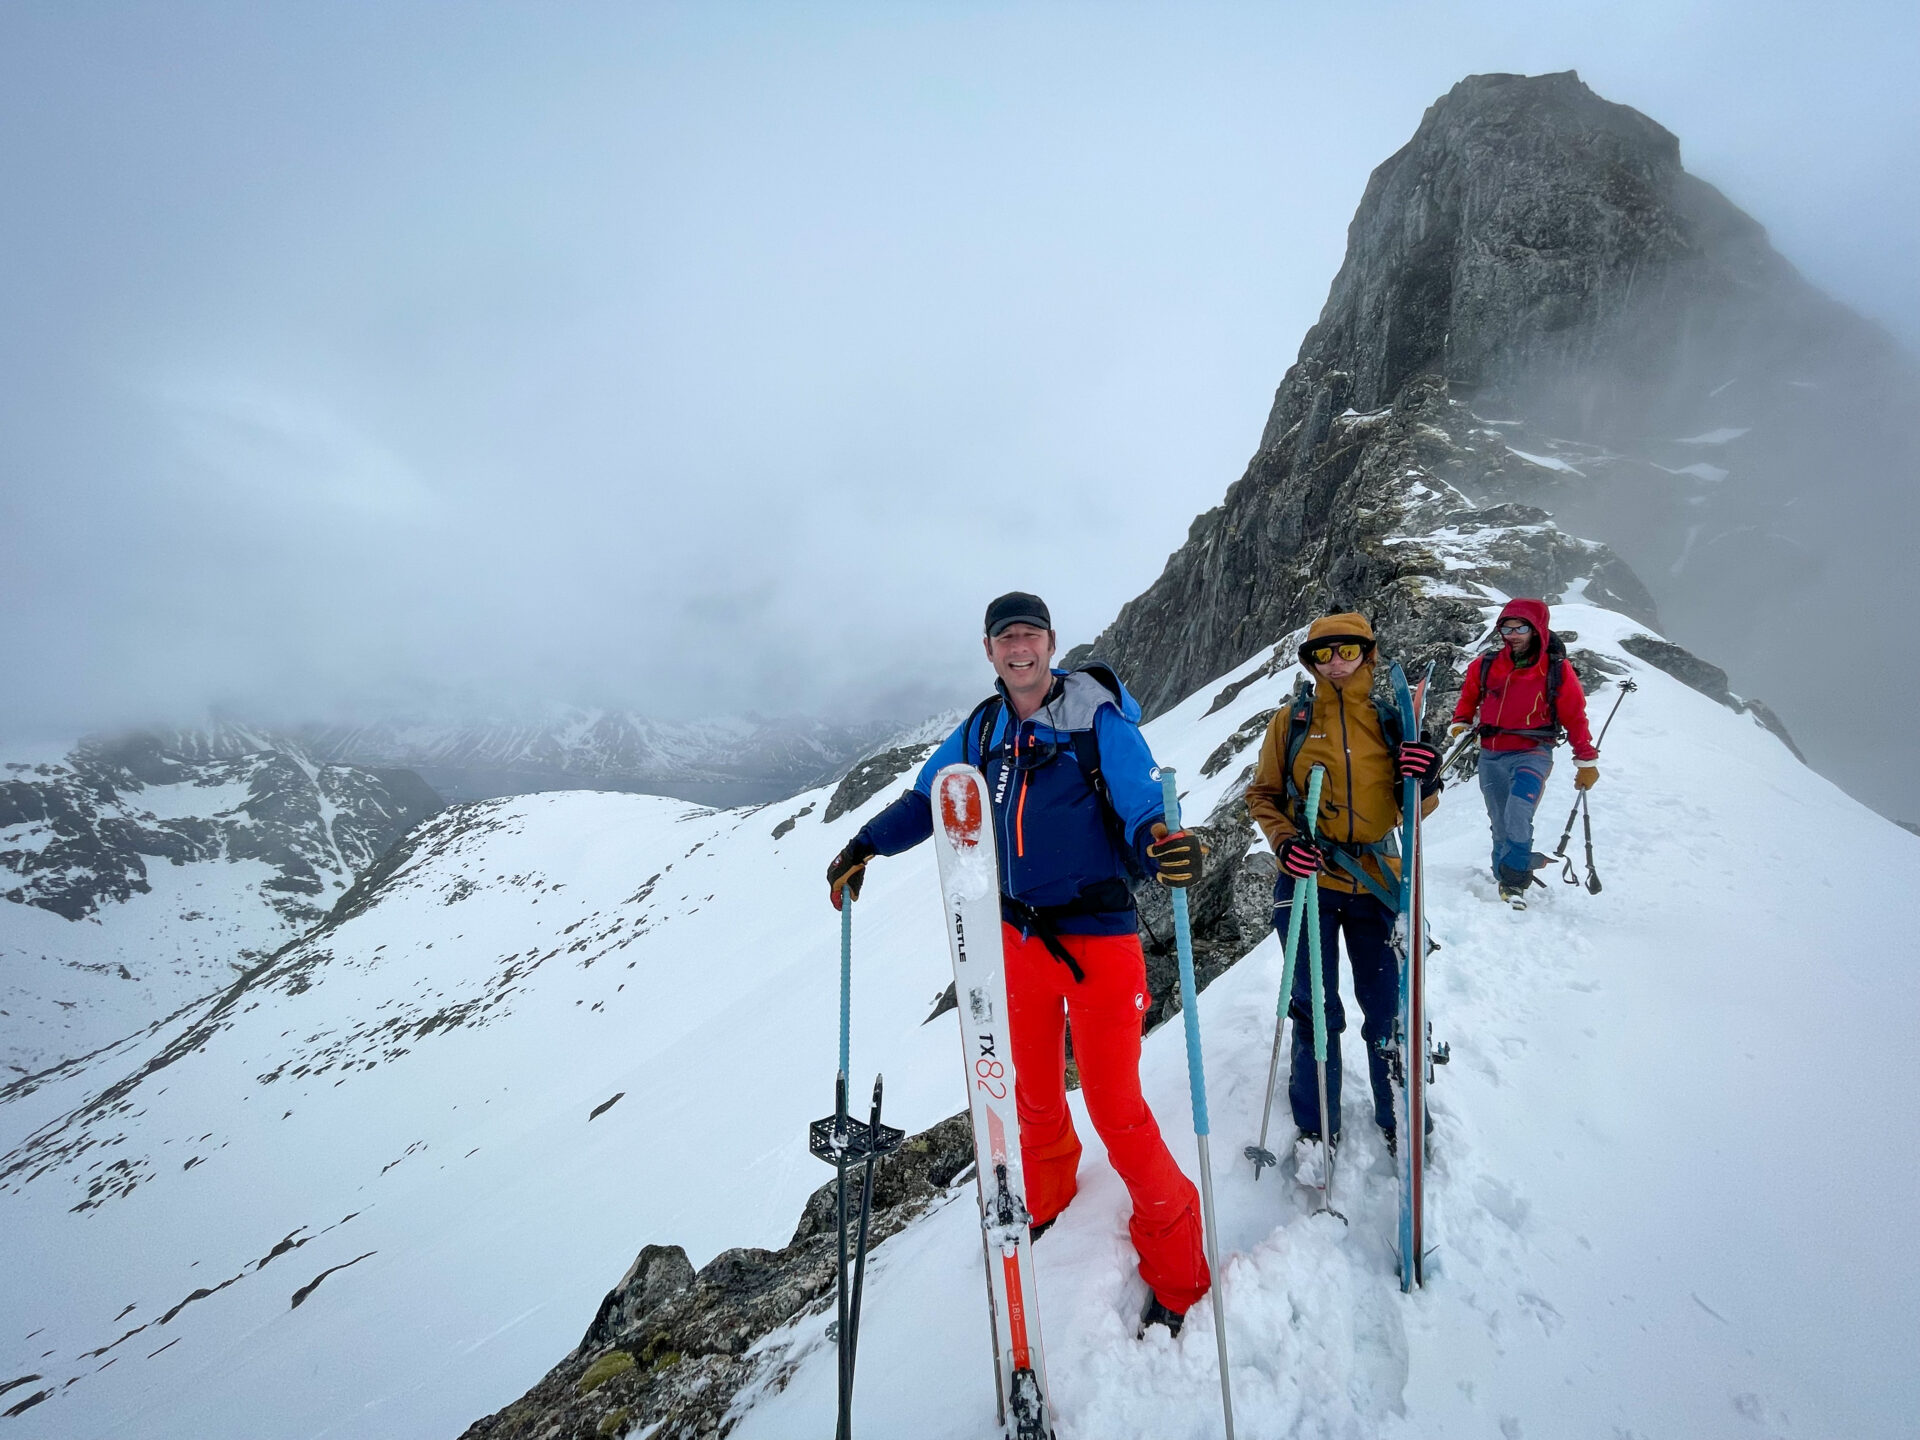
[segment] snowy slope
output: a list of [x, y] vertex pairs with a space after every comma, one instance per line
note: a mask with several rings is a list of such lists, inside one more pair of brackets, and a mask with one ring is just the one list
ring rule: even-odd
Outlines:
[[[781, 1244], [823, 1170], [804, 1153], [804, 1122], [830, 1107], [838, 933], [819, 878], [826, 858], [891, 788], [827, 827], [823, 790], [754, 811], [713, 812], [641, 795], [553, 794], [478, 805], [435, 817], [363, 909], [290, 951], [260, 984], [179, 1020], [126, 1060], [154, 1068], [116, 1093], [72, 1080], [0, 1106], [0, 1347], [0, 1404], [47, 1396], [0, 1431], [23, 1436], [444, 1436], [513, 1399], [571, 1346], [642, 1242], [682, 1243], [697, 1265], [732, 1244]], [[1284, 1175], [1255, 1183], [1237, 1151], [1257, 1130], [1279, 960], [1270, 940], [1202, 997], [1242, 1435], [1897, 1435], [1919, 1401], [1910, 1360], [1920, 1263], [1891, 1241], [1897, 1205], [1920, 1180], [1912, 1128], [1886, 1110], [1920, 996], [1899, 927], [1920, 845], [1793, 761], [1766, 731], [1631, 658], [1616, 643], [1639, 626], [1597, 609], [1569, 605], [1555, 619], [1641, 680], [1609, 742], [1595, 808], [1605, 893], [1558, 889], [1522, 916], [1493, 902], [1477, 794], [1449, 795], [1431, 827], [1435, 1026], [1455, 1055], [1436, 1087], [1433, 1285], [1411, 1301], [1396, 1293], [1388, 1250], [1394, 1183], [1357, 1110], [1339, 1180], [1350, 1228], [1315, 1217]], [[1129, 1339], [1137, 1305], [1117, 1183], [1088, 1126], [1082, 1193], [1037, 1254], [1063, 1437], [1218, 1434], [1210, 1304], [1177, 1343]], [[972, 1201], [965, 1191], [877, 1252], [863, 1337], [859, 1411], [865, 1433], [979, 1436], [991, 1431], [991, 1387]], [[949, 976], [927, 850], [876, 865], [856, 917], [855, 1087], [884, 1070], [891, 1121], [919, 1129], [964, 1103], [952, 1020], [921, 1024]], [[1187, 812], [1205, 815], [1240, 768], [1201, 781], [1201, 761], [1292, 686], [1285, 668], [1204, 715], [1227, 676], [1148, 727], [1157, 754], [1188, 778]], [[744, 1400], [740, 1435], [820, 1434], [830, 1423], [832, 1362], [816, 1316], [762, 1342], [801, 1366], [786, 1390]], [[1177, 1155], [1193, 1162], [1181, 1035], [1170, 1025], [1147, 1042], [1147, 1090]], [[1543, 810], [1556, 831], [1569, 794], [1563, 769]], [[1864, 852], [1892, 882], [1862, 880]]]

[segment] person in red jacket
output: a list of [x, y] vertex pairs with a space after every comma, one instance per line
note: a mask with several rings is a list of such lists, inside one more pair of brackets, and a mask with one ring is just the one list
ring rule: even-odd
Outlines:
[[1453, 718], [1450, 739], [1476, 726], [1480, 742], [1479, 779], [1491, 823], [1493, 868], [1501, 896], [1511, 902], [1521, 899], [1534, 880], [1533, 821], [1552, 766], [1552, 752], [1563, 736], [1571, 745], [1576, 763], [1575, 788], [1588, 789], [1598, 780], [1597, 753], [1592, 741], [1581, 684], [1559, 641], [1551, 634], [1549, 608], [1539, 599], [1514, 599], [1503, 608], [1495, 627], [1501, 646], [1470, 663]]

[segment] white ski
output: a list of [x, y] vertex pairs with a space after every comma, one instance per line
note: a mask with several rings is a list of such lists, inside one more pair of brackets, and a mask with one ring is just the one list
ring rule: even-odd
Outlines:
[[975, 1145], [1001, 1422], [1012, 1440], [1051, 1440], [1053, 1429], [1041, 1339], [1015, 1099], [1001, 926], [997, 853], [985, 780], [975, 767], [955, 764], [940, 771], [933, 786], [934, 836], [952, 958]]

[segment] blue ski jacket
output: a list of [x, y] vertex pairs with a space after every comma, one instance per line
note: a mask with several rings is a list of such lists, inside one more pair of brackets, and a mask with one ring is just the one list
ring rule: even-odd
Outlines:
[[[1147, 851], [1153, 823], [1163, 817], [1162, 790], [1154, 778], [1155, 762], [1139, 727], [1139, 703], [1102, 668], [1058, 672], [1047, 700], [1031, 719], [1018, 721], [999, 684], [1001, 703], [976, 713], [949, 735], [921, 769], [914, 786], [862, 828], [858, 836], [883, 856], [904, 852], [932, 835], [931, 790], [939, 770], [965, 762], [982, 768], [991, 800], [999, 860], [1003, 915], [1022, 930], [1048, 926], [1064, 934], [1132, 934], [1137, 928], [1129, 875], [1156, 873]], [[1112, 809], [1097, 795], [1073, 733], [1091, 731]]]

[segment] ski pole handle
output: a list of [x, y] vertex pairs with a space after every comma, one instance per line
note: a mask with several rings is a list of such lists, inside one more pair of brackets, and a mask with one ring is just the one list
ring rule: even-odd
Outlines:
[[[1196, 987], [1187, 896], [1183, 887], [1169, 887], [1171, 891], [1180, 979], [1183, 1018], [1186, 1036], [1191, 1097], [1196, 1136], [1205, 1137], [1210, 1134], [1196, 997]], [[1162, 786], [1164, 819], [1169, 831], [1178, 831], [1181, 827], [1176, 771], [1170, 767], [1162, 767], [1159, 772]]]
[[850, 1074], [850, 1004], [851, 976], [851, 929], [854, 898], [850, 887], [842, 891], [843, 903], [841, 909], [841, 989], [839, 1049], [839, 1070], [842, 1075]]

